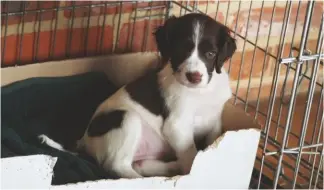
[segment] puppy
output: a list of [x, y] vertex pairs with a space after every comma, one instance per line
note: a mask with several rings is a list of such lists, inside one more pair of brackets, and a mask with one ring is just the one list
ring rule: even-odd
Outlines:
[[78, 148], [83, 149], [97, 160], [100, 165], [107, 170], [112, 170], [124, 178], [136, 178], [146, 176], [170, 176], [180, 174], [188, 174], [197, 152], [195, 141], [201, 139], [206, 139], [206, 145], [211, 144], [222, 132], [221, 114], [225, 102], [231, 98], [231, 92], [228, 75], [222, 67], [225, 61], [233, 55], [236, 49], [236, 42], [230, 35], [227, 27], [202, 14], [192, 13], [177, 18], [172, 17], [166, 21], [164, 25], [158, 28], [154, 34], [159, 52], [164, 64], [161, 69], [155, 72], [151, 72], [143, 76], [119, 89], [116, 93], [107, 99], [97, 108], [83, 137], [78, 143]]

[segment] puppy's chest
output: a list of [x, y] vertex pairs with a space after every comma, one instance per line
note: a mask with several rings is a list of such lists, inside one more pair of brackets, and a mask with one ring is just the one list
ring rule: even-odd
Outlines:
[[179, 119], [187, 121], [191, 125], [205, 126], [210, 124], [214, 120], [217, 115], [216, 111], [220, 110], [220, 106], [219, 102], [215, 101], [215, 94], [211, 93], [202, 94], [196, 93], [180, 92], [172, 96], [166, 98], [166, 103], [168, 107], [172, 114], [176, 114], [179, 118]]

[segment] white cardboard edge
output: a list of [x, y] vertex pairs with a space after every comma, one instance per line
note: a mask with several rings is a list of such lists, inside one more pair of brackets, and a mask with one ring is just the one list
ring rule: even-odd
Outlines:
[[162, 177], [156, 177], [132, 179], [122, 179], [116, 180], [104, 179], [96, 181], [90, 181], [63, 185], [53, 186], [49, 189], [108, 189], [159, 189], [224, 189], [248, 189], [254, 165], [257, 149], [259, 143], [260, 133], [259, 129], [244, 129], [236, 131], [228, 131], [213, 144], [204, 151], [200, 151], [195, 158], [190, 174], [185, 176], [178, 176], [170, 178]]
[[1, 158], [1, 189], [48, 189], [50, 188], [53, 175], [53, 169], [56, 163], [57, 159], [58, 158], [45, 155], [33, 155], [29, 156], [21, 156], [5, 158]]

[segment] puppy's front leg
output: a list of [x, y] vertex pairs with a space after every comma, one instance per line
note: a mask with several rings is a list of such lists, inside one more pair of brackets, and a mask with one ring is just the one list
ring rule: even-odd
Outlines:
[[208, 135], [207, 133], [206, 141], [206, 145], [208, 146], [215, 142], [215, 141], [222, 133], [222, 126], [221, 115], [219, 115], [213, 123], [212, 121], [212, 126], [211, 131], [209, 131]]
[[178, 161], [184, 175], [189, 174], [194, 159], [197, 153], [197, 150], [194, 142], [194, 138], [193, 129], [190, 124], [189, 125], [188, 119], [182, 118], [183, 119], [174, 117], [171, 115], [165, 122], [163, 128], [163, 133], [166, 139], [175, 152], [178, 159]]

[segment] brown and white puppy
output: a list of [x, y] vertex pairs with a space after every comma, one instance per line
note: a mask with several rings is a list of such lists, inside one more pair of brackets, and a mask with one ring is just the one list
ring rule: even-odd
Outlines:
[[[95, 158], [99, 164], [109, 171], [113, 170], [123, 178], [134, 178], [146, 176], [170, 176], [178, 174], [189, 174], [196, 152], [195, 139], [206, 138], [206, 144], [212, 143], [221, 133], [221, 115], [224, 104], [231, 96], [231, 92], [228, 75], [222, 67], [225, 61], [231, 57], [236, 49], [235, 40], [230, 36], [228, 28], [203, 14], [192, 13], [178, 18], [172, 17], [166, 21], [164, 25], [158, 28], [155, 33], [156, 42], [162, 58], [166, 64], [162, 69], [156, 72], [151, 72], [119, 89], [116, 93], [104, 101], [97, 109], [83, 137], [79, 142], [79, 148], [83, 148], [86, 152]], [[51, 146], [53, 146], [44, 135], [42, 140]]]

